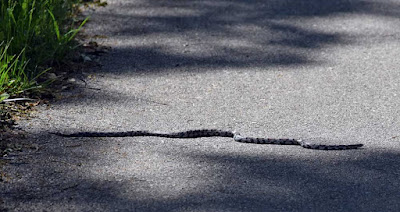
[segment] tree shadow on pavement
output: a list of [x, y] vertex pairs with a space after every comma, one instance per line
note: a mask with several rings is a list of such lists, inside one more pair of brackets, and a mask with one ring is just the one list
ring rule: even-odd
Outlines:
[[[69, 139], [63, 144], [76, 147], [54, 146], [38, 152], [37, 158], [24, 163], [10, 163], [11, 168], [17, 173], [22, 170], [31, 169], [29, 179], [16, 179], [12, 188], [3, 182], [0, 194], [6, 209], [23, 208], [30, 210], [45, 208], [51, 211], [57, 210], [142, 211], [305, 211], [315, 210], [346, 211], [352, 210], [367, 211], [396, 211], [400, 209], [398, 202], [400, 186], [398, 179], [399, 164], [397, 158], [400, 156], [398, 152], [384, 151], [363, 155], [361, 150], [352, 152], [359, 157], [349, 159], [347, 152], [327, 153], [328, 160], [312, 160], [313, 151], [308, 149], [304, 159], [293, 157], [268, 155], [268, 149], [264, 155], [246, 155], [237, 151], [221, 153], [205, 150], [198, 154], [191, 152], [170, 152], [169, 147], [159, 153], [171, 160], [167, 163], [176, 162], [198, 167], [198, 170], [185, 171], [174, 174], [183, 180], [181, 185], [174, 185], [174, 179], [168, 177], [161, 181], [159, 175], [170, 176], [168, 168], [154, 171], [155, 175], [145, 179], [140, 171], [132, 170], [122, 178], [110, 173], [109, 177], [98, 178], [90, 173], [97, 170], [102, 173], [109, 173], [121, 158], [113, 157], [117, 152], [111, 147], [116, 144], [98, 142], [94, 139]], [[122, 145], [127, 142], [137, 148], [143, 145], [132, 140], [118, 142]], [[99, 163], [99, 157], [107, 157], [110, 162]], [[249, 145], [234, 143], [224, 143], [225, 145]], [[45, 135], [39, 135], [39, 140], [46, 140]], [[174, 168], [175, 171], [184, 170], [184, 168]], [[127, 161], [132, 162], [131, 158], [125, 157]], [[162, 160], [153, 159], [161, 164]], [[332, 161], [332, 155], [336, 155], [334, 161]], [[166, 188], [170, 193], [163, 193]], [[159, 144], [159, 138], [154, 142]], [[104, 152], [108, 145], [108, 151]]]
[[[104, 58], [108, 65], [101, 71], [110, 72], [163, 72], [181, 67], [191, 71], [195, 69], [208, 68], [214, 69], [222, 67], [259, 67], [282, 66], [324, 63], [317, 56], [320, 51], [327, 46], [348, 45], [352, 43], [353, 35], [337, 28], [346, 28], [346, 15], [367, 15], [391, 17], [400, 17], [400, 4], [396, 3], [340, 0], [336, 1], [321, 0], [301, 1], [294, 0], [278, 1], [271, 0], [267, 1], [254, 0], [250, 1], [193, 1], [155, 1], [127, 2], [117, 8], [113, 8], [108, 12], [99, 12], [96, 18], [102, 19], [104, 26], [105, 34], [120, 40], [111, 55]], [[333, 26], [328, 19], [340, 17]]]

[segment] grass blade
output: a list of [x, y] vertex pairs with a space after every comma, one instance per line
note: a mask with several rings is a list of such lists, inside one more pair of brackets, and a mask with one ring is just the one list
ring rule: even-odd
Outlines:
[[61, 40], [61, 39], [59, 27], [56, 19], [55, 18], [54, 14], [49, 10], [47, 10], [51, 17], [53, 21], [54, 30], [55, 30], [58, 42], [59, 41]]

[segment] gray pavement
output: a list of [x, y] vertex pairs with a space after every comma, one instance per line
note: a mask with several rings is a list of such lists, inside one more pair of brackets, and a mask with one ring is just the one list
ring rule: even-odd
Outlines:
[[[28, 140], [39, 148], [17, 153], [5, 168], [8, 174], [8, 182], [0, 182], [2, 206], [6, 211], [273, 211], [400, 211], [400, 58], [400, 2], [396, 0], [345, 0], [275, 1], [269, 0], [199, 1], [108, 0], [109, 6], [95, 11], [86, 30], [90, 35], [107, 35], [96, 41], [112, 47], [112, 51], [102, 58], [103, 67], [88, 73], [88, 86], [96, 89], [80, 89], [64, 94], [69, 97], [52, 103], [49, 108], [42, 106], [36, 118], [19, 124], [29, 133]], [[341, 151], [314, 151], [295, 146], [255, 145], [238, 143], [228, 138], [171, 139], [163, 138], [61, 138], [47, 133], [52, 132], [149, 130], [164, 131], [178, 131], [199, 128], [213, 128], [238, 131], [247, 136], [300, 138], [329, 143], [364, 143], [365, 147], [359, 150]]]

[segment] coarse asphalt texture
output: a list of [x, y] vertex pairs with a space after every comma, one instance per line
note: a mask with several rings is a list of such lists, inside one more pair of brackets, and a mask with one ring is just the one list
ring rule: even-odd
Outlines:
[[[400, 211], [400, 2], [396, 0], [212, 0], [193, 1], [107, 0], [109, 6], [92, 11], [91, 21], [86, 27], [86, 33], [96, 37], [98, 42], [112, 47], [111, 52], [101, 58], [104, 67], [87, 72], [87, 87], [64, 93], [67, 97], [41, 108], [35, 120], [20, 121], [20, 126], [29, 133], [27, 140], [38, 148], [8, 155], [8, 163], [3, 169], [7, 175], [0, 184], [1, 211], [218, 211]], [[235, 130], [246, 136], [259, 137], [309, 139], [314, 142], [326, 144], [364, 143], [364, 147], [357, 150], [335, 151], [322, 151], [305, 149], [298, 146], [243, 144], [228, 138], [213, 137], [190, 139], [179, 139], [148, 137], [101, 138], [63, 138], [49, 132], [112, 131], [144, 130], [172, 132], [203, 128]]]

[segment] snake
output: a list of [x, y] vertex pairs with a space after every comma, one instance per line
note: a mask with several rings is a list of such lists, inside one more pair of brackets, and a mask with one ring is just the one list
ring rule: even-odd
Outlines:
[[149, 136], [171, 138], [178, 138], [183, 139], [205, 137], [226, 137], [233, 138], [237, 142], [245, 143], [262, 144], [292, 145], [298, 145], [304, 148], [315, 150], [345, 150], [361, 148], [363, 144], [332, 145], [314, 144], [304, 141], [301, 139], [277, 138], [265, 138], [249, 137], [241, 136], [239, 132], [233, 131], [228, 131], [213, 129], [200, 129], [198, 130], [193, 130], [183, 131], [168, 133], [154, 132], [144, 131], [134, 131], [112, 132], [80, 132], [68, 134], [61, 133], [57, 132], [51, 133], [59, 136], [66, 137], [130, 137]]

